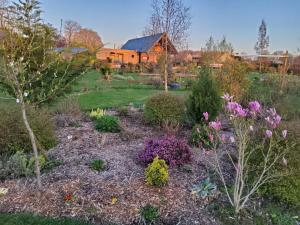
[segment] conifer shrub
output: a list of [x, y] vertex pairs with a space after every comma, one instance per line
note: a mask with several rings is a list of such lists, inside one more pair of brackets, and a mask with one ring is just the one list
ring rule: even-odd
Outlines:
[[145, 105], [144, 113], [144, 117], [147, 123], [162, 125], [167, 122], [169, 123], [178, 124], [182, 123], [184, 117], [185, 109], [184, 99], [182, 97], [174, 95], [167, 93], [160, 93], [152, 96], [148, 99]]
[[146, 181], [148, 185], [160, 187], [166, 185], [168, 181], [169, 176], [168, 171], [168, 167], [165, 161], [166, 160], [163, 160], [158, 158], [160, 157], [156, 156], [151, 164], [150, 163], [146, 169], [145, 168], [145, 173]]
[[215, 80], [212, 75], [212, 72], [210, 68], [203, 68], [200, 72], [199, 76], [195, 82], [192, 87], [192, 92], [189, 97], [187, 101], [187, 112], [189, 123], [197, 123], [201, 122], [203, 113], [208, 112], [210, 116], [210, 120], [214, 120], [218, 115], [222, 105], [221, 102], [221, 97], [220, 99], [221, 94], [218, 83]]
[[152, 162], [157, 155], [160, 159], [161, 159], [165, 160], [168, 165], [173, 166], [180, 166], [190, 162], [192, 154], [191, 150], [186, 141], [182, 139], [178, 139], [174, 136], [163, 136], [165, 137], [151, 139], [146, 142], [144, 150], [140, 153], [139, 158], [143, 163], [148, 164]]
[[119, 133], [121, 129], [120, 128], [118, 119], [116, 117], [108, 115], [104, 115], [99, 118], [97, 118], [95, 122], [95, 126], [96, 130], [104, 132]]

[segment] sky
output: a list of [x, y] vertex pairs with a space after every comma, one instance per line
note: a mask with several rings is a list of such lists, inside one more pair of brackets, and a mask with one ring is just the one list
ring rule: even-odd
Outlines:
[[[191, 50], [199, 50], [204, 47], [207, 39], [212, 36], [219, 41], [224, 35], [233, 44], [235, 52], [246, 52], [249, 54], [254, 54], [254, 46], [257, 40], [258, 34], [258, 28], [263, 18], [267, 24], [267, 29], [270, 39], [270, 52], [278, 50], [287, 50], [291, 53], [295, 53], [300, 46], [300, 0], [182, 0], [186, 6], [190, 7], [192, 19], [192, 24], [189, 32], [188, 45]], [[89, 28], [97, 31], [106, 47], [119, 47], [129, 39], [140, 37], [149, 20], [151, 13], [151, 0], [41, 0], [44, 20], [52, 24], [58, 29], [62, 20], [75, 20], [83, 27]]]

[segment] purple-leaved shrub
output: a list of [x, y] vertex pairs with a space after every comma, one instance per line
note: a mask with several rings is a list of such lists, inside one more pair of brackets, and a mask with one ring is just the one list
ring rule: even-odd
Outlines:
[[178, 139], [174, 136], [165, 136], [161, 138], [156, 138], [146, 141], [144, 150], [139, 154], [139, 158], [143, 163], [148, 164], [152, 162], [157, 155], [160, 159], [164, 159], [166, 163], [172, 167], [175, 166], [180, 166], [184, 164], [189, 163], [191, 160], [192, 153], [190, 148], [187, 143], [186, 140], [182, 139]]

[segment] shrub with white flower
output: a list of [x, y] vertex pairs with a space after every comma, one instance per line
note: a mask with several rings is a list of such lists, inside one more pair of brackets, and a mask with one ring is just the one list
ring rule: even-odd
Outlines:
[[[236, 214], [243, 209], [253, 194], [264, 184], [274, 179], [279, 176], [273, 168], [276, 164], [281, 163], [283, 158], [283, 164], [287, 165], [287, 161], [284, 157], [289, 148], [286, 140], [287, 134], [287, 130], [281, 130], [280, 126], [281, 122], [281, 118], [274, 108], [265, 110], [258, 101], [253, 101], [248, 104], [248, 107], [243, 107], [238, 103], [233, 101], [233, 97], [226, 93], [222, 97], [225, 101], [225, 113], [231, 122], [234, 128], [234, 135], [227, 137], [221, 133], [222, 125], [219, 120], [209, 122], [209, 139], [212, 144], [211, 146], [214, 160], [210, 162], [212, 166], [218, 174], [223, 184], [227, 196], [230, 203], [235, 209]], [[228, 156], [230, 162], [235, 170], [235, 175], [233, 188], [233, 192], [229, 191], [228, 182], [225, 178], [224, 173], [224, 169], [221, 165], [221, 159], [224, 154]], [[232, 158], [232, 153], [226, 148], [219, 148], [219, 142], [224, 143], [231, 143], [235, 148], [237, 161]], [[205, 120], [209, 115], [203, 114]]]

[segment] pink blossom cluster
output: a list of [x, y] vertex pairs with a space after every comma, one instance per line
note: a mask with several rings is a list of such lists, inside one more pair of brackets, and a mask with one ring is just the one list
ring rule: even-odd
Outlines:
[[268, 110], [267, 111], [268, 116], [265, 119], [268, 125], [271, 129], [273, 129], [277, 128], [281, 121], [281, 117], [279, 116], [274, 108], [272, 108]]
[[219, 131], [220, 130], [222, 125], [220, 121], [218, 120], [210, 122], [209, 123], [209, 127], [217, 131]]

